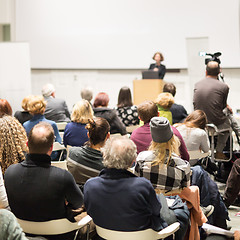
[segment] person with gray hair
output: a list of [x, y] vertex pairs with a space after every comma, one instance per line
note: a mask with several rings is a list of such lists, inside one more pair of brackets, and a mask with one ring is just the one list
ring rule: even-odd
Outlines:
[[90, 103], [93, 97], [93, 92], [91, 88], [89, 87], [85, 87], [87, 88], [83, 88], [80, 93], [81, 97], [81, 98], [86, 100]]
[[47, 103], [46, 109], [44, 114], [47, 119], [57, 122], [70, 122], [70, 114], [66, 103], [63, 99], [59, 99], [55, 97], [55, 89], [53, 85], [49, 83], [45, 85], [44, 85], [42, 89], [42, 94]]
[[128, 169], [136, 159], [136, 145], [129, 139], [122, 137], [108, 140], [102, 150], [104, 159], [103, 163], [105, 167], [100, 173], [98, 177], [92, 178], [87, 181], [84, 186], [84, 204], [88, 214], [92, 217], [95, 224], [107, 229], [119, 231], [137, 231], [151, 228], [158, 231], [166, 227], [167, 223], [161, 218], [160, 213], [161, 205], [151, 184], [147, 179], [139, 177], [128, 171]]

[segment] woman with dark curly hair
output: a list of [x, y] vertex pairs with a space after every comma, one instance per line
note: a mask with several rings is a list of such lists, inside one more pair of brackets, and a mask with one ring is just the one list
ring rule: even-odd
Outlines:
[[27, 136], [25, 130], [18, 120], [17, 120], [13, 117], [8, 115], [4, 115], [4, 116], [0, 118], [0, 162], [2, 170], [3, 175], [4, 174], [7, 168], [12, 164], [14, 164], [23, 161], [25, 158], [25, 152], [28, 152], [28, 148], [26, 144], [27, 142]]

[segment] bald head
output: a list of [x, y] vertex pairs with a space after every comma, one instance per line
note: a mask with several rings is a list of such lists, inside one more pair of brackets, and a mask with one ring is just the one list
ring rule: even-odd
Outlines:
[[32, 128], [29, 134], [28, 141], [28, 145], [30, 154], [48, 154], [49, 150], [50, 151], [54, 141], [54, 131], [51, 125], [45, 122], [40, 122]]
[[102, 148], [103, 153], [103, 157], [104, 159], [103, 163], [105, 167], [109, 168], [126, 169], [131, 166], [132, 162], [136, 159], [137, 156], [136, 151], [136, 146], [133, 142], [133, 141], [127, 138], [121, 137], [119, 138], [115, 138], [108, 140], [103, 149]]
[[220, 72], [220, 67], [218, 62], [214, 61], [210, 61], [210, 63], [209, 61], [206, 67], [206, 75], [208, 76], [217, 77]]

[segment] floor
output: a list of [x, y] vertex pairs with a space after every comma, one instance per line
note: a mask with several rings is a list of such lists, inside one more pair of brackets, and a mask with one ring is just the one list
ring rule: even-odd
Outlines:
[[[229, 212], [229, 216], [231, 221], [228, 221], [227, 223], [230, 228], [231, 226], [231, 231], [239, 230], [240, 232], [240, 215], [238, 216], [235, 215], [239, 212], [240, 212], [240, 207], [231, 205], [228, 210]], [[220, 193], [223, 194], [226, 184], [221, 183], [214, 181], [217, 183]]]

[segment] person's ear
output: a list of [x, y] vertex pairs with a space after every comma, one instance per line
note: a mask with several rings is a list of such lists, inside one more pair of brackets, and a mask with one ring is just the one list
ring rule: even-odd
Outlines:
[[28, 139], [26, 143], [26, 144], [28, 148]]
[[88, 139], [89, 137], [90, 139], [89, 135], [89, 132], [87, 132]]
[[110, 132], [108, 132], [106, 136], [106, 140], [110, 138]]

